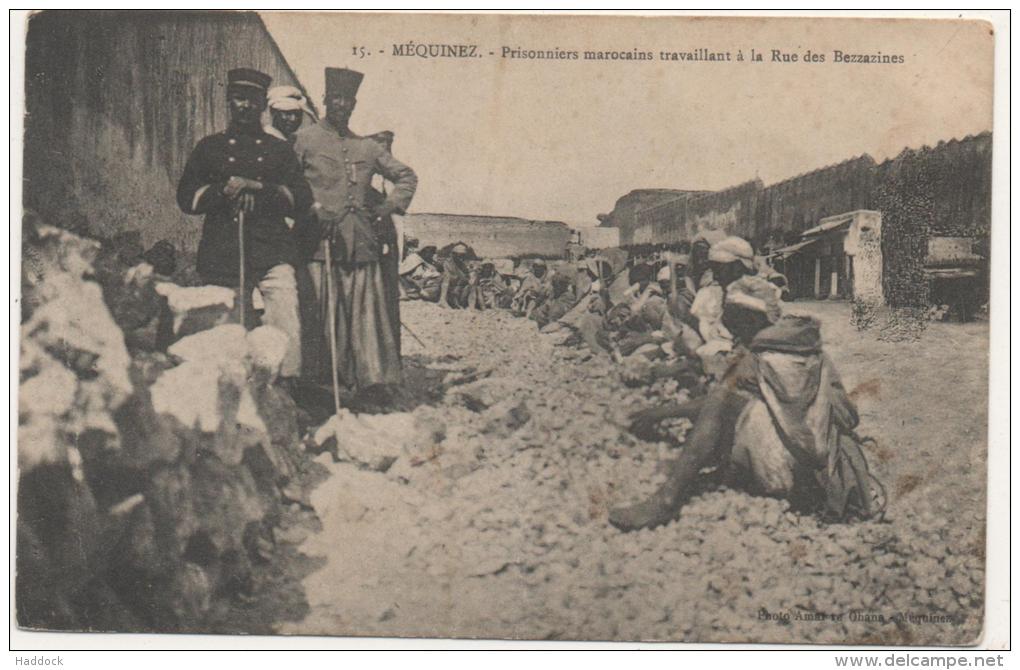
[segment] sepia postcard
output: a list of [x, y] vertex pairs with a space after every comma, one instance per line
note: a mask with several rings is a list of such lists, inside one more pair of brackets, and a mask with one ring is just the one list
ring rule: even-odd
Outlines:
[[989, 378], [993, 179], [993, 25], [984, 20], [847, 17], [45, 10], [24, 14], [24, 90], [20, 238], [20, 332], [13, 610], [21, 632], [182, 633], [507, 640], [930, 646], [977, 646], [987, 625]]

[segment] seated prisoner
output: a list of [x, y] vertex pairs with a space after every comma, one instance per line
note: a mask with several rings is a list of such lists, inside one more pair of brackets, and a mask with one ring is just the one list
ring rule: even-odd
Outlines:
[[435, 264], [436, 246], [427, 246], [419, 251], [412, 251], [404, 258], [399, 267], [401, 299], [408, 300], [414, 300], [419, 299], [434, 302], [438, 300], [443, 276]]
[[531, 311], [539, 304], [545, 301], [551, 293], [550, 277], [546, 263], [541, 259], [536, 259], [532, 264], [530, 269], [522, 278], [521, 285], [514, 296], [512, 309], [515, 315], [522, 316], [530, 316]]
[[852, 435], [858, 416], [831, 361], [823, 354], [818, 322], [807, 317], [780, 317], [778, 288], [754, 275], [732, 282], [727, 292], [723, 320], [735, 339], [729, 366], [721, 381], [713, 386], [705, 397], [688, 403], [678, 414], [694, 421], [679, 457], [669, 465], [667, 480], [649, 499], [631, 506], [610, 510], [609, 522], [624, 531], [655, 527], [673, 520], [686, 500], [694, 493], [699, 472], [707, 466], [724, 466], [732, 482], [752, 492], [796, 498], [818, 507], [827, 495], [822, 485], [831, 474], [827, 468], [843, 436]]
[[530, 317], [542, 328], [566, 315], [574, 305], [576, 301], [574, 297], [571, 279], [561, 275], [554, 275], [551, 282], [552, 286], [552, 296], [532, 311]]
[[440, 287], [439, 306], [445, 308], [462, 308], [466, 306], [470, 283], [470, 269], [468, 265], [469, 258], [472, 254], [467, 246], [461, 242], [442, 249], [438, 255], [442, 269], [442, 278]]

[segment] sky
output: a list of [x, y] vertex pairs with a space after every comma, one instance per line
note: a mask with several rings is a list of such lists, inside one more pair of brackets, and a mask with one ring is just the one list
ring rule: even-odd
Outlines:
[[[395, 131], [394, 155], [417, 171], [420, 185], [410, 211], [515, 216], [597, 226], [597, 214], [611, 211], [617, 198], [638, 187], [718, 190], [758, 177], [768, 184], [865, 153], [879, 161], [910, 148], [992, 129], [992, 41], [990, 25], [979, 21], [658, 17], [346, 14], [261, 12], [265, 24], [320, 110], [326, 66], [353, 68], [366, 73], [351, 124], [355, 132]], [[477, 58], [427, 58], [393, 55], [394, 45], [475, 45]], [[834, 52], [903, 55], [903, 64], [835, 63]], [[504, 49], [578, 51], [578, 60], [501, 58]], [[691, 52], [698, 49], [731, 54], [728, 62], [661, 60], [661, 52]], [[584, 51], [651, 52], [653, 60], [584, 60]], [[797, 62], [771, 62], [773, 49], [798, 56]], [[824, 63], [805, 61], [807, 51], [826, 57]], [[761, 62], [750, 62], [751, 48], [765, 57]], [[366, 58], [354, 53], [365, 46]]]

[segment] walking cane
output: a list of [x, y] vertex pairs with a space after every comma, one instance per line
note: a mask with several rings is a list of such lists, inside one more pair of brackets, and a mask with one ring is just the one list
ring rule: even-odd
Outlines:
[[426, 348], [426, 346], [422, 340], [405, 324], [402, 321], [400, 324], [422, 348]]
[[246, 329], [246, 304], [245, 289], [246, 285], [245, 266], [244, 221], [244, 211], [243, 206], [238, 208], [237, 214], [238, 228], [239, 254], [239, 322], [242, 327]]
[[331, 361], [332, 382], [335, 408], [335, 413], [338, 417], [341, 411], [339, 396], [339, 383], [337, 365], [338, 354], [337, 350], [336, 323], [336, 304], [335, 287], [333, 281], [331, 254], [331, 239], [323, 239], [326, 276], [327, 307], [329, 322], [329, 334]]

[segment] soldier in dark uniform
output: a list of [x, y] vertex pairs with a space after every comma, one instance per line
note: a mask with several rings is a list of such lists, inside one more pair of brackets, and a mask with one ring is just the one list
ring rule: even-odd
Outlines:
[[[177, 198], [180, 209], [188, 214], [205, 215], [197, 262], [198, 273], [206, 283], [238, 288], [240, 255], [239, 212], [244, 211], [245, 287], [240, 288], [248, 297], [256, 285], [262, 294], [265, 306], [263, 322], [278, 328], [288, 335], [290, 342], [281, 369], [282, 378], [296, 378], [301, 369], [300, 326], [294, 268], [297, 259], [294, 237], [284, 218], [306, 212], [312, 203], [311, 191], [290, 144], [265, 133], [261, 125], [261, 114], [266, 106], [266, 95], [271, 77], [256, 70], [241, 68], [228, 72], [227, 95], [230, 113], [230, 124], [227, 130], [201, 139], [189, 157], [178, 187]], [[247, 315], [244, 322], [251, 327], [254, 320]]]
[[[401, 382], [400, 339], [397, 301], [397, 259], [390, 218], [393, 213], [403, 213], [410, 204], [418, 182], [413, 170], [395, 159], [381, 142], [354, 134], [348, 126], [363, 74], [346, 69], [326, 68], [325, 120], [299, 131], [294, 148], [314, 194], [320, 226], [331, 249], [332, 267], [327, 269], [322, 248], [313, 256], [312, 271], [320, 299], [319, 317], [315, 331], [318, 344], [306, 351], [307, 363], [304, 370], [322, 383], [330, 379], [329, 327], [335, 327], [338, 352], [337, 369], [343, 383], [360, 391], [389, 389]], [[327, 271], [331, 273], [337, 293], [337, 322], [330, 325], [325, 292]], [[383, 200], [376, 199], [371, 180], [378, 173], [393, 185]]]

